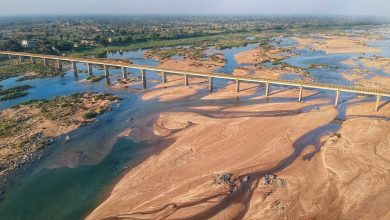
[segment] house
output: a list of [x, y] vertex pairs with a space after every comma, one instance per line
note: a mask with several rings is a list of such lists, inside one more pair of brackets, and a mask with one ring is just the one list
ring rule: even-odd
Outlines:
[[38, 41], [33, 39], [28, 39], [30, 40], [22, 40], [21, 45], [26, 48], [32, 49], [36, 47], [37, 47]]
[[93, 40], [80, 40], [80, 45], [86, 45], [91, 46], [96, 45], [96, 42]]

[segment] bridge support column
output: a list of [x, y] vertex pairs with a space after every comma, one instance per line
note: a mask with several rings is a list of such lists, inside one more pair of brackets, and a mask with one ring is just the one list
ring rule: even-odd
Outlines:
[[77, 62], [76, 61], [72, 61], [72, 68], [75, 74], [77, 74]]
[[189, 85], [189, 81], [188, 74], [184, 74], [184, 86], [188, 86]]
[[213, 91], [213, 77], [209, 76], [208, 85], [209, 83], [209, 91]]
[[145, 69], [140, 69], [141, 73], [141, 78], [143, 86], [143, 89], [146, 89], [147, 87], [146, 73]]
[[31, 61], [32, 64], [36, 64], [36, 60], [35, 57], [30, 57]]
[[236, 93], [239, 93], [240, 91], [240, 80], [237, 79], [236, 82]]
[[268, 98], [269, 94], [270, 87], [270, 83], [268, 82], [266, 82], [266, 86], [265, 93], [266, 98]]
[[43, 58], [43, 62], [45, 66], [48, 66], [48, 62], [46, 58]]
[[12, 56], [10, 55], [7, 56], [9, 57], [7, 58], [12, 59]]
[[301, 85], [299, 92], [299, 102], [303, 101], [302, 100], [303, 91], [303, 87]]
[[161, 72], [162, 76], [162, 83], [167, 83], [167, 79], [166, 72]]
[[127, 68], [125, 67], [120, 68], [122, 69], [122, 79], [127, 79]]
[[23, 58], [20, 54], [19, 56], [19, 63], [22, 63], [23, 62]]
[[109, 66], [105, 65], [104, 66], [104, 73], [106, 78], [110, 77], [109, 76]]
[[334, 105], [337, 106], [339, 102], [340, 90], [337, 90], [336, 92], [336, 96]]
[[88, 63], [87, 64], [87, 70], [89, 75], [93, 75], [93, 71], [92, 64]]
[[62, 70], [62, 62], [59, 60], [57, 60], [57, 68], [58, 70]]
[[379, 106], [381, 95], [377, 95], [375, 109], [375, 111], [378, 111], [379, 110]]

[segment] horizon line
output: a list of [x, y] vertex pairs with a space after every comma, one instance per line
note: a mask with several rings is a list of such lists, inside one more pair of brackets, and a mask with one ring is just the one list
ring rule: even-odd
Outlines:
[[189, 14], [179, 13], [175, 14], [169, 13], [152, 13], [138, 14], [116, 13], [105, 14], [101, 13], [92, 13], [88, 14], [84, 13], [69, 13], [65, 14], [53, 13], [37, 14], [31, 13], [33, 14], [12, 14], [0, 15], [1, 18], [12, 17], [62, 17], [66, 16], [75, 17], [100, 16], [104, 17], [105, 16], [119, 16], [126, 17], [149, 16], [159, 16], [170, 17], [201, 16], [207, 17], [210, 16], [219, 16], [234, 17], [238, 16], [249, 17], [315, 17], [319, 18], [323, 17], [327, 18], [336, 17], [343, 17], [366, 18], [384, 18], [389, 19], [390, 15], [387, 16], [383, 15], [377, 16], [373, 15], [353, 14], [287, 14], [283, 13], [265, 14], [258, 14], [250, 13], [246, 14], [240, 13], [197, 13]]

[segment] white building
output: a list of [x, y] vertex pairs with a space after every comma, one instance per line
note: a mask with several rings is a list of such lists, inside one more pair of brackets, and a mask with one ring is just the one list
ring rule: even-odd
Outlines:
[[29, 40], [22, 40], [21, 45], [26, 48], [35, 48], [37, 45], [38, 41], [37, 40], [33, 40], [31, 39]]

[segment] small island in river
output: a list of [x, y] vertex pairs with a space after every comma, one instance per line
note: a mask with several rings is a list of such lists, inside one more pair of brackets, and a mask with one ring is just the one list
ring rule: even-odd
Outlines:
[[54, 138], [67, 133], [85, 124], [93, 121], [96, 116], [103, 113], [109, 109], [112, 103], [119, 101], [119, 98], [109, 94], [99, 93], [80, 93], [69, 96], [57, 97], [47, 100], [33, 100], [0, 112], [0, 176], [6, 175], [9, 171], [14, 169], [29, 161], [33, 158], [40, 157], [36, 153], [50, 144]]

